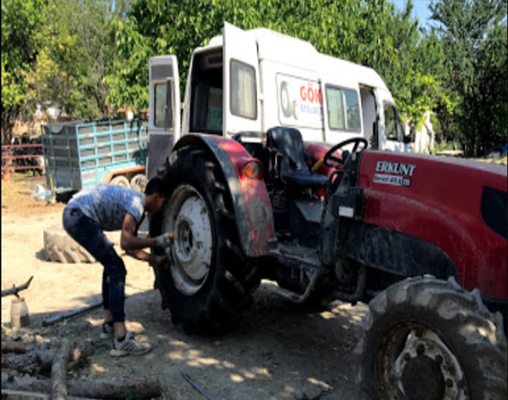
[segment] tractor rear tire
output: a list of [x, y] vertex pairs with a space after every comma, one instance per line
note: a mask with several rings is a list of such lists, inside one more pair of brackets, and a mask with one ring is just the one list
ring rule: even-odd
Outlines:
[[47, 261], [66, 263], [92, 263], [96, 261], [93, 256], [69, 236], [62, 226], [56, 225], [44, 230], [44, 249]]
[[162, 298], [162, 307], [170, 309], [173, 323], [182, 325], [187, 333], [209, 332], [222, 327], [237, 316], [252, 303], [252, 294], [259, 287], [260, 281], [256, 267], [248, 262], [240, 244], [231, 194], [221, 168], [213, 156], [205, 150], [198, 147], [186, 147], [179, 150], [172, 165], [167, 167], [164, 178], [170, 186], [170, 196], [164, 210], [150, 219], [150, 236], [154, 237], [164, 232], [175, 232], [175, 239], [170, 251], [172, 261], [168, 269], [157, 266], [155, 287], [160, 290]]
[[507, 396], [507, 345], [501, 314], [491, 314], [483, 303], [478, 290], [469, 292], [461, 288], [453, 277], [446, 281], [427, 276], [407, 279], [392, 286], [372, 300], [369, 305], [369, 311], [363, 322], [365, 333], [363, 340], [362, 381], [368, 394], [373, 398], [381, 400], [441, 400], [445, 399], [490, 400], [505, 400]]

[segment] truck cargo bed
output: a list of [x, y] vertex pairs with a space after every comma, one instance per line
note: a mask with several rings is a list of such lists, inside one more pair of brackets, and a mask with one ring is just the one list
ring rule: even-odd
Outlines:
[[47, 184], [51, 187], [51, 178], [56, 193], [61, 193], [93, 187], [99, 184], [108, 183], [110, 177], [116, 173], [126, 173], [130, 171], [136, 171], [144, 173], [144, 166], [146, 165], [147, 129], [139, 119], [129, 120], [84, 123], [80, 121], [51, 124], [42, 126], [42, 145], [46, 170]]

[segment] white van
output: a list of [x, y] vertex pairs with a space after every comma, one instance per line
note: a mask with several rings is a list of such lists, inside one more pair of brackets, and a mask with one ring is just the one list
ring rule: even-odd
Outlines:
[[[391, 94], [380, 76], [372, 69], [319, 53], [310, 43], [263, 28], [245, 31], [225, 22], [222, 36], [213, 37], [208, 45], [194, 49], [188, 75], [184, 102], [181, 107], [177, 58], [171, 55], [151, 58], [149, 64], [150, 83], [149, 92], [149, 129], [150, 137], [149, 170], [160, 164], [161, 159], [154, 154], [159, 148], [169, 150], [180, 137], [189, 133], [215, 134], [230, 137], [239, 132], [266, 132], [270, 127], [283, 126], [299, 129], [305, 141], [334, 144], [347, 139], [360, 136], [368, 139], [372, 148], [384, 150], [414, 152], [413, 138], [406, 136]], [[155, 174], [148, 171], [149, 178]]]

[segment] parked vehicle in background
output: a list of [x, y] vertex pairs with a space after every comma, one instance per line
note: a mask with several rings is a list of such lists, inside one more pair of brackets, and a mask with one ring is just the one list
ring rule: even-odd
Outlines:
[[140, 119], [107, 121], [101, 120], [90, 122], [80, 121], [50, 124], [42, 126], [42, 146], [46, 171], [47, 185], [55, 190], [55, 194], [69, 194], [81, 189], [93, 187], [100, 184], [115, 184], [143, 191], [146, 184], [145, 174], [147, 137], [147, 128]]
[[150, 114], [149, 119], [150, 141], [154, 142], [149, 156], [148, 177], [154, 176], [166, 156], [165, 151], [183, 136], [193, 133], [206, 133], [230, 138], [239, 132], [264, 132], [272, 126], [284, 126], [298, 129], [306, 142], [323, 142], [332, 144], [355, 137], [362, 137], [369, 141], [371, 148], [402, 152], [414, 152], [414, 137], [406, 135], [391, 93], [377, 72], [370, 68], [319, 53], [310, 43], [263, 28], [245, 31], [226, 23], [223, 36], [213, 37], [207, 46], [196, 48], [191, 59], [184, 101], [181, 105], [177, 57], [170, 55], [150, 58], [149, 75]]

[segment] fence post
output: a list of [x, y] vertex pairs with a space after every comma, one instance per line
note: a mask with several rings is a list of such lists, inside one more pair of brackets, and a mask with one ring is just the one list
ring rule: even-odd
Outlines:
[[[12, 182], [12, 177], [10, 165], [9, 149], [10, 148], [6, 146], [6, 147], [2, 146], [2, 157], [3, 161], [2, 170], [2, 181], [8, 183]], [[5, 153], [5, 158], [4, 155], [4, 151]]]
[[8, 183], [12, 182], [12, 176], [10, 168], [7, 166], [3, 172], [2, 175], [2, 180], [4, 183]]

